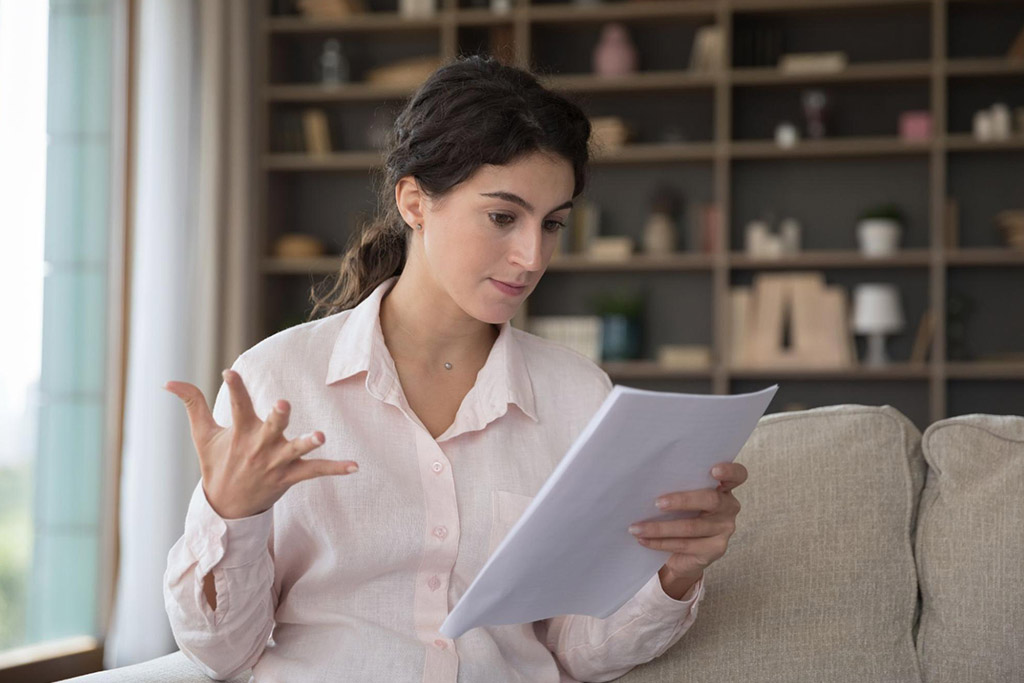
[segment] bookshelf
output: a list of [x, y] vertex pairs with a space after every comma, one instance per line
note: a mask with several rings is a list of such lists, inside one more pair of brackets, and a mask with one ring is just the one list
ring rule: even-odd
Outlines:
[[[257, 272], [261, 306], [252, 342], [305, 318], [309, 285], [338, 268], [340, 256], [280, 260], [269, 255], [273, 239], [286, 230], [313, 233], [338, 251], [359, 220], [373, 211], [370, 173], [383, 159], [357, 132], [394, 114], [413, 89], [360, 82], [368, 67], [426, 53], [444, 59], [506, 45], [496, 56], [539, 74], [542, 82], [574, 99], [592, 116], [618, 115], [637, 124], [638, 138], [617, 151], [595, 156], [587, 196], [611, 198], [602, 214], [602, 234], [631, 236], [640, 244], [649, 195], [658, 183], [669, 182], [690, 202], [718, 205], [722, 229], [713, 252], [685, 251], [660, 258], [639, 253], [625, 261], [596, 261], [578, 253], [557, 256], [526, 305], [531, 315], [587, 314], [593, 294], [620, 289], [646, 293], [644, 360], [604, 364], [613, 381], [640, 387], [722, 394], [755, 390], [778, 380], [781, 389], [769, 411], [841, 403], [890, 403], [922, 427], [942, 417], [973, 412], [1024, 414], [1024, 252], [1001, 246], [991, 221], [997, 211], [1024, 207], [1024, 134], [997, 141], [977, 141], [971, 131], [971, 113], [997, 100], [1024, 107], [1024, 62], [1002, 57], [1024, 22], [1024, 3], [999, 0], [648, 0], [584, 5], [518, 0], [504, 13], [468, 6], [466, 0], [442, 0], [435, 17], [400, 18], [396, 2], [378, 0], [369, 14], [328, 21], [275, 14], [282, 2], [264, 2], [255, 30], [259, 156], [255, 202], [261, 259]], [[831, 370], [737, 369], [726, 362], [730, 287], [749, 285], [760, 272], [821, 271], [829, 284], [892, 282], [903, 292], [907, 328], [887, 345], [894, 364], [879, 370], [861, 366]], [[848, 67], [836, 73], [787, 74], [774, 67], [753, 65], [737, 40], [762, 27], [775, 27], [791, 52], [842, 50], [850, 57]], [[900, 252], [885, 259], [866, 259], [856, 248], [854, 225], [860, 210], [891, 197], [909, 215]], [[280, 151], [273, 134], [283, 115], [312, 105], [330, 112], [336, 152], [320, 155]], [[768, 208], [803, 224], [803, 251], [773, 260], [744, 254], [744, 226]], [[775, 145], [772, 130], [782, 118], [799, 122], [799, 93], [807, 87], [825, 88], [835, 104], [834, 129], [826, 139], [804, 139], [790, 149]], [[608, 80], [589, 73], [591, 52], [603, 23], [624, 22], [640, 50], [640, 73]], [[308, 77], [317, 50], [328, 36], [344, 41], [352, 62], [353, 82], [325, 87]], [[711, 24], [723, 28], [727, 66], [711, 72], [691, 72], [687, 67], [696, 30]], [[708, 368], [665, 369], [653, 361], [658, 344], [709, 345], [713, 361]], [[974, 307], [963, 328], [970, 358], [947, 358], [947, 296], [966, 295]], [[913, 108], [930, 112], [934, 134], [926, 141], [903, 141], [898, 134], [898, 114]], [[927, 361], [909, 362], [918, 322], [929, 309], [937, 322]], [[956, 198], [960, 211], [958, 244], [946, 245], [945, 197]], [[669, 121], [686, 131], [686, 140], [660, 141], [656, 132]]]

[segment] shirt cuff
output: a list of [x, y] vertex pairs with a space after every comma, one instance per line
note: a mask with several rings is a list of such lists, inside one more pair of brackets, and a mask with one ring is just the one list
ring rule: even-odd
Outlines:
[[186, 517], [185, 534], [188, 545], [197, 559], [202, 574], [206, 574], [215, 566], [219, 565], [224, 569], [244, 566], [255, 561], [266, 551], [273, 525], [273, 506], [259, 514], [237, 519], [225, 519], [220, 517], [209, 503], [200, 480], [194, 491]]
[[679, 601], [665, 593], [659, 576], [656, 572], [635, 596], [642, 611], [653, 619], [663, 621], [671, 621], [683, 618], [703, 596], [705, 592], [704, 579], [703, 574]]

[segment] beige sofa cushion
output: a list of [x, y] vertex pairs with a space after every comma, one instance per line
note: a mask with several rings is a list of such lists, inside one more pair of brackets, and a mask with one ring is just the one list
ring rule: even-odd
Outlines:
[[734, 492], [742, 507], [727, 553], [705, 571], [707, 590], [697, 621], [675, 646], [658, 658], [635, 669], [619, 680], [630, 683], [672, 683], [722, 681], [862, 683], [866, 681], [920, 682], [913, 634], [918, 598], [913, 549], [913, 530], [925, 474], [918, 430], [911, 421], [891, 406], [840, 405], [763, 416], [736, 460], [747, 467], [750, 479]]
[[923, 436], [923, 452], [929, 466], [926, 484], [921, 501], [916, 552], [922, 598], [922, 609], [917, 645], [926, 682], [935, 683], [970, 681], [974, 683], [1024, 681], [1024, 416], [966, 415], [930, 424]]

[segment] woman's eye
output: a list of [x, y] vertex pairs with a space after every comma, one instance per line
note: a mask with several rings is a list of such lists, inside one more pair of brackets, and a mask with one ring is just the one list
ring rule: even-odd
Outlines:
[[[488, 215], [494, 223], [502, 227], [507, 226], [514, 221], [515, 217], [508, 214], [492, 213]], [[566, 226], [559, 221], [554, 220], [550, 220], [545, 222], [548, 227], [545, 228], [550, 232], [556, 232]]]

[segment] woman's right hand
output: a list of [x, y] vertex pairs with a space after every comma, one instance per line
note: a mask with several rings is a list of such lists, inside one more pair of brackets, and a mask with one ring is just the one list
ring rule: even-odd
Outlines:
[[218, 515], [225, 519], [235, 519], [255, 515], [270, 509], [294, 483], [321, 476], [349, 474], [358, 470], [356, 462], [321, 459], [304, 460], [300, 457], [324, 443], [324, 433], [317, 431], [289, 440], [282, 435], [289, 418], [290, 406], [286, 400], [278, 400], [266, 421], [260, 420], [255, 413], [248, 393], [239, 374], [232, 370], [224, 370], [223, 375], [231, 396], [232, 426], [225, 428], [217, 424], [201, 391], [195, 386], [185, 382], [169, 381], [163, 387], [184, 401], [190, 423], [192, 437], [199, 459], [204, 491], [211, 506]]

